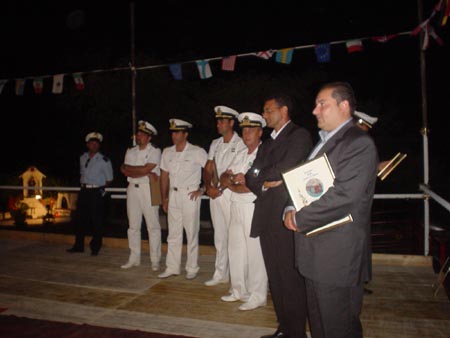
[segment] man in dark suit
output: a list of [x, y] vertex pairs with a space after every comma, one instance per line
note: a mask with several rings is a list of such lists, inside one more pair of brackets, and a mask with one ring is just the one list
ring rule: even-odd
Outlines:
[[264, 141], [260, 147], [256, 158], [245, 177], [247, 187], [256, 195], [255, 206], [250, 236], [255, 238], [259, 236], [265, 264], [268, 276], [270, 291], [279, 325], [276, 333], [263, 337], [305, 337], [306, 313], [306, 303], [304, 281], [296, 269], [294, 263], [294, 238], [293, 233], [284, 228], [282, 222], [283, 209], [288, 201], [288, 193], [282, 181], [281, 173], [301, 163], [306, 158], [312, 147], [311, 137], [307, 130], [296, 125], [290, 120], [290, 113], [292, 109], [292, 101], [289, 96], [282, 94], [269, 96], [265, 101], [263, 115], [268, 127], [273, 128], [271, 137]]
[[[329, 337], [338, 338], [342, 337], [351, 338], [362, 337], [362, 327], [359, 317], [362, 307], [364, 281], [369, 279], [370, 256], [370, 226], [371, 210], [376, 180], [378, 157], [376, 148], [372, 138], [353, 123], [352, 118], [356, 103], [353, 90], [349, 84], [344, 82], [335, 82], [323, 86], [316, 97], [316, 103], [313, 113], [316, 117], [320, 131], [320, 140], [308, 158], [312, 159], [326, 153], [335, 175], [334, 186], [329, 189], [317, 200], [297, 211], [286, 211], [284, 225], [295, 232], [296, 262], [300, 273], [305, 277], [309, 319], [313, 338]], [[354, 221], [311, 237], [307, 237], [300, 233], [345, 217], [348, 213], [352, 215]]]

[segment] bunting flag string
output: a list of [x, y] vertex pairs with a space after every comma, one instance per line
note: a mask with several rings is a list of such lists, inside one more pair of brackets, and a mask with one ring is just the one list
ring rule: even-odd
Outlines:
[[[82, 74], [93, 74], [107, 72], [130, 70], [146, 70], [167, 67], [175, 80], [182, 80], [182, 65], [187, 64], [196, 63], [200, 79], [207, 79], [213, 76], [211, 69], [210, 61], [221, 60], [221, 71], [234, 71], [237, 59], [241, 57], [255, 57], [265, 60], [270, 60], [275, 54], [275, 61], [279, 63], [288, 64], [292, 62], [294, 51], [302, 49], [314, 48], [316, 56], [317, 62], [330, 62], [331, 58], [331, 45], [345, 44], [348, 53], [359, 52], [363, 52], [363, 41], [370, 40], [381, 43], [386, 43], [395, 38], [402, 36], [415, 36], [422, 31], [424, 35], [422, 50], [429, 48], [430, 36], [435, 40], [438, 45], [442, 46], [444, 42], [437, 34], [431, 23], [431, 19], [438, 14], [437, 20], [444, 27], [450, 14], [450, 0], [440, 0], [434, 7], [430, 16], [411, 31], [391, 34], [381, 36], [365, 37], [336, 41], [325, 43], [299, 46], [277, 49], [269, 49], [263, 51], [232, 55], [233, 56], [207, 58], [202, 60], [192, 60], [169, 64], [160, 64], [147, 66], [133, 67], [131, 65], [127, 67], [118, 67], [106, 69], [99, 69], [74, 73], [66, 73], [55, 75], [49, 75], [29, 76], [20, 78], [16, 78], [11, 81], [15, 84], [15, 95], [20, 96], [24, 95], [25, 81], [30, 78], [33, 82], [33, 89], [36, 94], [42, 93], [44, 88], [44, 78], [53, 78], [52, 93], [60, 95], [63, 91], [63, 80], [66, 75], [72, 75], [76, 90], [83, 90], [85, 86]], [[0, 94], [2, 93], [5, 86], [9, 81], [9, 79], [0, 79]]]

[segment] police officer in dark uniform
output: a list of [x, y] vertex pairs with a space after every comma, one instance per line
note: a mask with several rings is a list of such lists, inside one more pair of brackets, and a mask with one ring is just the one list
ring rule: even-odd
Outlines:
[[106, 197], [105, 187], [111, 184], [113, 177], [113, 171], [110, 159], [99, 152], [100, 146], [104, 136], [97, 132], [92, 132], [87, 135], [85, 139], [88, 151], [80, 156], [80, 179], [81, 187], [78, 198], [77, 205], [77, 211], [76, 234], [75, 243], [72, 248], [65, 250], [70, 253], [84, 252], [84, 239], [88, 229], [92, 229], [92, 239], [90, 242], [91, 256], [97, 256], [102, 244], [105, 203], [105, 195]]

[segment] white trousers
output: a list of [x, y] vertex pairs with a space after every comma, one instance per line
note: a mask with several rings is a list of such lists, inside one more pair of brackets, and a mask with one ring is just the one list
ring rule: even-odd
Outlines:
[[190, 189], [182, 189], [175, 191], [171, 189], [169, 193], [168, 218], [168, 236], [167, 240], [168, 246], [166, 260], [166, 270], [171, 273], [180, 274], [183, 240], [183, 229], [185, 230], [187, 242], [187, 258], [185, 268], [188, 273], [197, 273], [199, 269], [198, 262], [198, 242], [200, 226], [200, 208], [201, 198], [198, 198], [194, 201], [190, 199], [189, 192], [199, 189], [197, 187]]
[[142, 217], [144, 216], [147, 228], [149, 240], [149, 251], [151, 263], [155, 265], [159, 264], [161, 256], [161, 228], [159, 220], [159, 206], [151, 206], [151, 199], [149, 184], [141, 184], [137, 188], [134, 183], [129, 183], [127, 190], [127, 212], [129, 224], [129, 228], [127, 232], [128, 236], [128, 242], [130, 250], [130, 256], [129, 260], [135, 262], [140, 262], [141, 250], [141, 233]]
[[250, 238], [250, 232], [254, 208], [254, 203], [231, 202], [231, 221], [229, 231], [229, 242], [228, 247], [230, 267], [231, 285], [231, 293], [236, 297], [245, 301], [253, 301], [257, 303], [263, 303], [267, 301], [268, 279], [264, 262], [259, 238]]
[[210, 199], [210, 210], [212, 222], [214, 230], [214, 243], [216, 251], [215, 266], [215, 271], [212, 279], [221, 280], [228, 280], [229, 278], [228, 244], [229, 227], [231, 216], [230, 208], [231, 206], [231, 200], [230, 202], [231, 193], [229, 190], [225, 190], [222, 196], [215, 199]]

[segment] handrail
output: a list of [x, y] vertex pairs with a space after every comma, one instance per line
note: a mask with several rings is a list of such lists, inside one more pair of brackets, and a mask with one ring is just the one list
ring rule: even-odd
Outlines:
[[424, 184], [420, 184], [419, 186], [420, 190], [424, 191], [425, 193], [443, 207], [449, 211], [450, 211], [450, 202], [447, 201], [443, 198], [431, 190], [425, 185]]

